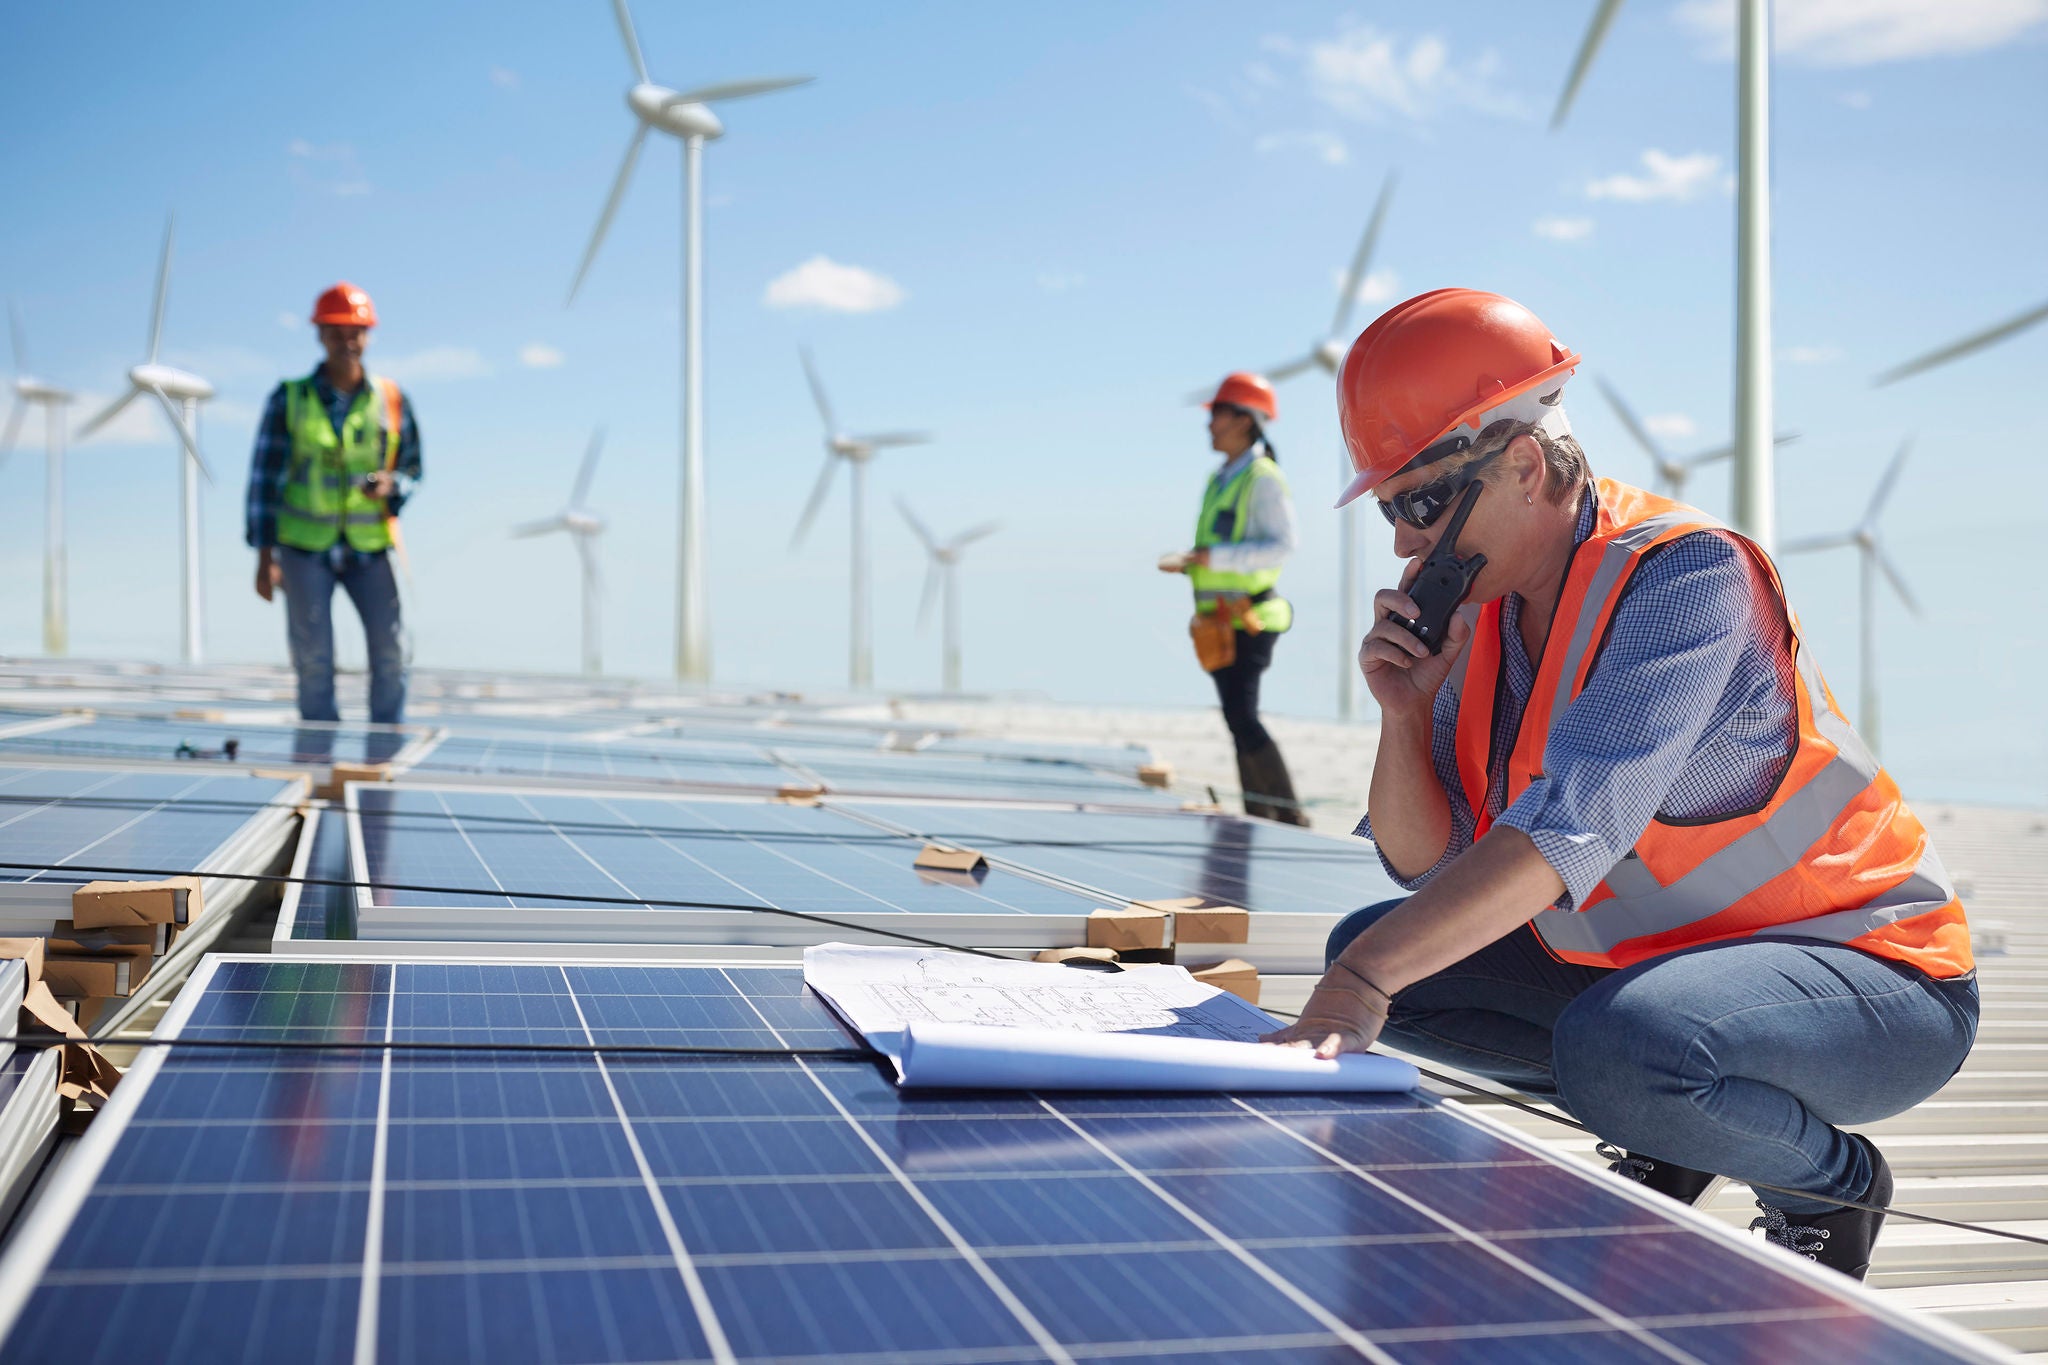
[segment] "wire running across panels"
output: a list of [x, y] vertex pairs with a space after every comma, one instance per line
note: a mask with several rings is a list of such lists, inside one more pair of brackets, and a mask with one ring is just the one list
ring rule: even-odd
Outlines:
[[[65, 728], [0, 737], [0, 759], [36, 757], [118, 763], [189, 761], [196, 763], [224, 762], [223, 749], [227, 740], [238, 741], [236, 765], [296, 765], [365, 764], [390, 762], [418, 733], [351, 725], [249, 723], [245, 724], [165, 718], [99, 716]], [[198, 756], [180, 755], [181, 746], [196, 752]]]
[[[1591, 1172], [1581, 1172], [1421, 1096], [1295, 1097], [901, 1094], [869, 1063], [812, 1059], [368, 1052], [356, 1055], [147, 1049], [0, 1263], [0, 1362], [124, 1361], [142, 1341], [160, 1361], [606, 1362], [1159, 1361], [1745, 1361], [1825, 1358], [1902, 1364], [1991, 1358], [1959, 1335], [1897, 1315], [1857, 1288]], [[836, 1047], [847, 1039], [793, 968], [327, 963], [216, 957], [191, 982], [162, 1028], [169, 1037]]]
[[[1042, 946], [1083, 941], [1094, 899], [1027, 877], [996, 870], [978, 878], [918, 871], [911, 866], [923, 843], [819, 807], [744, 800], [356, 784], [348, 788], [354, 865], [373, 886], [357, 892], [357, 935], [366, 939], [793, 945], [862, 938], [858, 931], [736, 909], [591, 904], [552, 896], [636, 897], [779, 908], [983, 946]], [[542, 896], [394, 890], [386, 884], [551, 893]]]
[[0, 845], [5, 861], [37, 865], [38, 870], [0, 869], [0, 906], [13, 899], [10, 894], [53, 883], [68, 886], [106, 875], [71, 871], [67, 864], [200, 870], [269, 806], [298, 784], [282, 779], [195, 770], [124, 771], [107, 769], [0, 765]]

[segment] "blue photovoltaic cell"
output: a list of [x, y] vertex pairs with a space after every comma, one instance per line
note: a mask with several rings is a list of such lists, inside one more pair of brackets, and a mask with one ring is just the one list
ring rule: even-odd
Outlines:
[[0, 845], [5, 861], [35, 864], [39, 871], [0, 868], [0, 882], [84, 882], [103, 874], [70, 871], [64, 864], [145, 869], [198, 867], [256, 816], [258, 806], [274, 801], [291, 784], [279, 779], [194, 771], [123, 771], [106, 769], [0, 766]]
[[[780, 804], [538, 793], [522, 795], [475, 790], [358, 786], [356, 792], [369, 879], [376, 882], [614, 897], [635, 896], [777, 907], [815, 914], [1020, 914], [1084, 916], [1096, 905], [1092, 899], [1001, 871], [976, 879], [919, 873], [912, 865], [922, 841], [893, 835], [823, 808]], [[509, 906], [576, 910], [589, 904], [545, 897], [381, 890], [371, 893], [379, 907]]]
[[880, 754], [802, 750], [788, 756], [823, 781], [828, 791], [861, 795], [918, 796], [952, 799], [1065, 801], [1177, 808], [1184, 798], [1165, 790], [1143, 785], [1132, 772], [1122, 773], [1070, 763], [991, 758], [978, 759], [956, 755]]
[[221, 762], [224, 742], [231, 738], [239, 742], [236, 763], [246, 765], [278, 764], [329, 765], [337, 762], [358, 764], [387, 762], [415, 737], [412, 733], [359, 726], [244, 724], [157, 718], [101, 716], [71, 727], [0, 738], [0, 757], [52, 756], [112, 761], [156, 762], [181, 759], [181, 744], [199, 752], [193, 763]]
[[[142, 1342], [158, 1360], [349, 1361], [363, 1320], [383, 1362], [706, 1360], [718, 1340], [736, 1361], [1117, 1359], [1204, 1362], [1350, 1361], [1362, 1344], [1400, 1362], [1878, 1360], [1899, 1365], [1976, 1358], [1806, 1281], [1419, 1097], [903, 1095], [867, 1063], [785, 1058], [171, 1052], [146, 1085], [80, 1205], [41, 1210], [56, 1250], [45, 1267], [10, 1262], [9, 1273], [36, 1277], [0, 1361], [126, 1361]], [[192, 1037], [458, 1041], [838, 1046], [847, 1038], [792, 968], [316, 964], [223, 960], [180, 1033]]]
[[927, 837], [959, 841], [994, 857], [1130, 901], [1202, 896], [1219, 903], [1266, 911], [1340, 914], [1406, 893], [1386, 875], [1370, 842], [1335, 838], [1268, 821], [1189, 813], [1144, 813], [842, 801], [837, 805]]
[[422, 775], [472, 773], [539, 779], [604, 780], [706, 786], [748, 787], [773, 791], [798, 779], [759, 749], [742, 745], [694, 744], [632, 736], [605, 743], [535, 734], [506, 734], [490, 737], [451, 736], [435, 746], [408, 770]]
[[[302, 888], [290, 938], [297, 940], [343, 940], [356, 938], [355, 893], [348, 887], [307, 885]], [[350, 881], [347, 813], [338, 807], [329, 807], [313, 825], [312, 844], [304, 874], [310, 879], [338, 882]]]

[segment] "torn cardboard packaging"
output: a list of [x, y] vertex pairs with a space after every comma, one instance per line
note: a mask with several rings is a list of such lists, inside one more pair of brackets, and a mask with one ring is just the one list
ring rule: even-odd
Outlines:
[[1142, 784], [1149, 787], [1162, 788], [1170, 787], [1174, 779], [1174, 769], [1171, 764], [1162, 762], [1141, 765], [1136, 772]]
[[40, 980], [47, 946], [46, 939], [39, 937], [0, 938], [0, 959], [18, 959], [24, 961], [26, 968], [26, 979], [30, 986]]
[[1092, 947], [1126, 950], [1164, 948], [1169, 915], [1155, 908], [1131, 906], [1121, 909], [1096, 909], [1090, 915], [1088, 925], [1088, 944]]
[[986, 858], [977, 849], [945, 847], [927, 842], [914, 861], [913, 866], [919, 870], [965, 874], [985, 872], [988, 866]]
[[163, 924], [183, 925], [198, 918], [203, 909], [201, 882], [197, 876], [180, 876], [157, 881], [95, 881], [78, 888], [72, 895], [72, 927], [87, 929]]
[[1061, 963], [1077, 960], [1116, 964], [1119, 959], [1118, 950], [1111, 948], [1077, 946], [1073, 947], [1046, 949], [1036, 954], [1033, 961], [1047, 963]]
[[[131, 956], [144, 950], [156, 956], [165, 955], [176, 940], [177, 925], [162, 923], [80, 928], [73, 923], [59, 921], [53, 928], [47, 947], [50, 952], [77, 955], [87, 955], [108, 952]], [[0, 958], [9, 955], [0, 948]]]
[[43, 980], [57, 997], [126, 997], [146, 978], [154, 959], [148, 952], [135, 956], [124, 956], [107, 953], [82, 956], [47, 954], [43, 966]]
[[1219, 962], [1188, 966], [1187, 970], [1198, 981], [1237, 996], [1254, 1005], [1258, 1003], [1260, 992], [1259, 974], [1252, 965], [1241, 959], [1231, 958]]

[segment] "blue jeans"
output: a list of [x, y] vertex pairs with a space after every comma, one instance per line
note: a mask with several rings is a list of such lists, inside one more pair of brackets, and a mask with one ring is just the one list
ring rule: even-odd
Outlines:
[[338, 721], [334, 684], [334, 650], [331, 608], [334, 589], [338, 583], [354, 604], [365, 630], [370, 672], [369, 706], [373, 723], [398, 723], [403, 719], [407, 663], [397, 583], [387, 552], [363, 554], [341, 542], [326, 552], [310, 552], [279, 546], [274, 553], [282, 572], [291, 659], [297, 675], [299, 711], [304, 721]]
[[[1691, 947], [1618, 970], [1562, 963], [1525, 926], [1400, 992], [1381, 1036], [1393, 1047], [1495, 1079], [1558, 1104], [1602, 1138], [1639, 1155], [1738, 1179], [1845, 1199], [1861, 1199], [1873, 1179], [1867, 1153], [1834, 1125], [1867, 1123], [1902, 1112], [1938, 1091], [1960, 1067], [1974, 1040], [1979, 1010], [1975, 973], [1946, 981], [1841, 944], [1802, 939], [1750, 938]], [[1326, 950], [1331, 961], [1364, 929], [1403, 902], [1394, 899], [1353, 913], [1335, 927]], [[1827, 1212], [1832, 1205], [1769, 1192], [1767, 1202], [1795, 1215]]]

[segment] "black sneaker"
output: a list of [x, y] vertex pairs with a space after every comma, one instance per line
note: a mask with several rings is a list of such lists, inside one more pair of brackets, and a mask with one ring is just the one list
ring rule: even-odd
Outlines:
[[1687, 1205], [1698, 1205], [1724, 1182], [1725, 1177], [1626, 1152], [1605, 1142], [1596, 1144], [1596, 1154], [1609, 1162], [1609, 1172], [1632, 1179], [1657, 1192]]
[[1762, 1216], [1752, 1221], [1750, 1230], [1762, 1229], [1768, 1241], [1861, 1282], [1867, 1276], [1875, 1242], [1894, 1193], [1893, 1177], [1880, 1151], [1867, 1138], [1850, 1133], [1869, 1153], [1872, 1169], [1871, 1185], [1858, 1201], [1876, 1209], [1842, 1208], [1823, 1214], [1790, 1214], [1758, 1199]]

